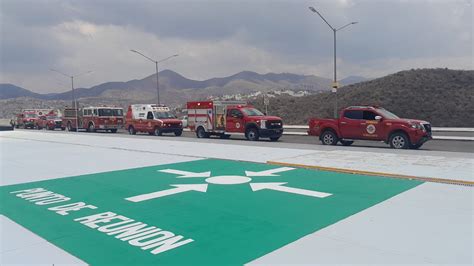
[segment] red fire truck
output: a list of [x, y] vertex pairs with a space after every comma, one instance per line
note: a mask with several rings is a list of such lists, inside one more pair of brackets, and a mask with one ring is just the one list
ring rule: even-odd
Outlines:
[[283, 132], [283, 123], [281, 117], [267, 116], [258, 110], [244, 102], [238, 101], [196, 101], [187, 103], [188, 122], [188, 126], [191, 130], [195, 131], [198, 138], [207, 138], [212, 135], [220, 136], [222, 138], [228, 138], [232, 135], [244, 135], [248, 140], [255, 141], [261, 137], [268, 138], [272, 141], [277, 141], [281, 136]]
[[137, 104], [129, 106], [126, 116], [126, 120], [125, 127], [131, 135], [134, 135], [138, 132], [145, 132], [151, 135], [161, 136], [164, 133], [173, 133], [177, 136], [181, 136], [183, 131], [182, 121], [176, 118], [176, 116], [171, 113], [169, 107], [163, 105], [147, 104]]
[[53, 130], [57, 128], [59, 129], [63, 129], [64, 130], [62, 126], [62, 122], [61, 115], [57, 113], [53, 112], [38, 117], [36, 128], [40, 130], [40, 129]]
[[17, 115], [17, 118], [15, 126], [17, 128], [36, 128], [39, 117], [40, 116], [44, 115], [52, 111], [51, 109], [23, 109], [20, 114]]
[[73, 108], [66, 108], [63, 115], [62, 120], [62, 127], [70, 131], [75, 131], [78, 129], [85, 129], [89, 132], [93, 132], [99, 130], [109, 131], [113, 133], [116, 133], [118, 129], [123, 126], [123, 108], [102, 106], [100, 107], [94, 107], [85, 107], [77, 109]]

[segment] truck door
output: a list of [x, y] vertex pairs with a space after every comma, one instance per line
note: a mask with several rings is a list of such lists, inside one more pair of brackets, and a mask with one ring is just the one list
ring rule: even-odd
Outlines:
[[361, 110], [345, 110], [343, 115], [339, 120], [339, 128], [341, 135], [342, 138], [353, 139], [361, 138], [360, 131], [361, 123], [364, 123], [363, 119], [362, 121], [363, 115], [363, 111]]
[[378, 121], [374, 118], [380, 114], [378, 114], [370, 110], [364, 110], [363, 113], [363, 123], [361, 123], [360, 132], [364, 139], [380, 140], [384, 139], [385, 131], [384, 125], [385, 124], [380, 121]]
[[147, 114], [146, 119], [142, 120], [139, 121], [141, 121], [140, 125], [140, 129], [145, 131], [152, 130], [152, 129], [154, 125], [154, 116], [152, 112], [150, 111], [148, 111]]
[[240, 110], [233, 108], [231, 108], [227, 110], [226, 123], [226, 132], [244, 132], [243, 114]]

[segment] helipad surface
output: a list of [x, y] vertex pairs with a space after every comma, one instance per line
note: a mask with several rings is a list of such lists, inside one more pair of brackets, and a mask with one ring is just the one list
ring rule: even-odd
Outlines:
[[423, 183], [418, 181], [320, 171], [265, 164], [261, 162], [313, 153], [304, 150], [252, 147], [239, 148], [232, 145], [194, 143], [154, 139], [138, 140], [104, 136], [76, 136], [69, 134], [24, 133], [0, 135], [2, 171], [0, 188], [2, 221], [1, 264], [61, 263], [84, 264], [154, 263], [213, 264], [280, 264], [363, 263], [472, 264], [473, 188], [445, 184]]

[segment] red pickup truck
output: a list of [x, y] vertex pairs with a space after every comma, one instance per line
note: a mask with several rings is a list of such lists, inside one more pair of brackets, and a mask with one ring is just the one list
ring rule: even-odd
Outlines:
[[418, 149], [427, 141], [432, 139], [431, 126], [429, 122], [412, 119], [406, 119], [400, 118], [394, 114], [382, 108], [374, 106], [351, 106], [342, 110], [338, 119], [324, 119], [312, 118], [309, 122], [309, 126], [308, 135], [318, 136], [323, 145], [337, 145], [338, 142], [345, 146], [349, 146], [356, 140], [370, 140], [383, 141], [396, 149]]

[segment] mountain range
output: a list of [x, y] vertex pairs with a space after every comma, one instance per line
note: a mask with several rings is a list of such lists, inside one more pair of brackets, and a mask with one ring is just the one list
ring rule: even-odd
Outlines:
[[[201, 81], [189, 79], [171, 70], [164, 70], [159, 73], [160, 87], [160, 95], [164, 102], [169, 102], [175, 104], [193, 98], [251, 93], [258, 91], [289, 90], [319, 92], [328, 91], [332, 82], [330, 79], [318, 77], [313, 75], [302, 75], [287, 73], [275, 74], [277, 73], [260, 74], [249, 71], [243, 71], [231, 76], [219, 78], [213, 78]], [[75, 89], [75, 94], [78, 99], [85, 98], [115, 98], [135, 100], [156, 98], [156, 73], [140, 80], [132, 80], [124, 82], [108, 82], [89, 88], [79, 88]], [[71, 91], [59, 93], [39, 94], [11, 84], [0, 84], [0, 99], [9, 99], [21, 97], [26, 97], [45, 100], [68, 100], [72, 99]], [[342, 84], [346, 85], [366, 80], [365, 78], [356, 76], [351, 76], [340, 81]]]

